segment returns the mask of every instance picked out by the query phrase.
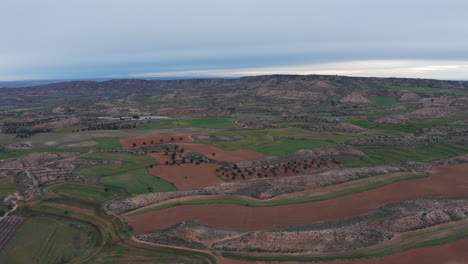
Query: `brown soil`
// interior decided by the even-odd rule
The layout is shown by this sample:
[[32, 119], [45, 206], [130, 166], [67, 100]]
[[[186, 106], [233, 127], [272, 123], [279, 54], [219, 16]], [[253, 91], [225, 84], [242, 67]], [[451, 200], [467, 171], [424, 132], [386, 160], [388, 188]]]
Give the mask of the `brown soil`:
[[[164, 143], [179, 142], [189, 142], [193, 141], [192, 135], [195, 134], [209, 133], [206, 131], [201, 131], [199, 132], [192, 132], [178, 133], [160, 134], [141, 136], [125, 138], [120, 138], [120, 142], [123, 148], [132, 148], [134, 142], [136, 145], [136, 147], [141, 147], [151, 145], [152, 140], [154, 144]], [[173, 139], [171, 142], [171, 137]]]
[[[224, 150], [215, 146], [205, 144], [195, 143], [179, 143], [179, 148], [183, 148], [185, 151], [185, 153], [192, 152], [197, 152], [202, 153], [211, 159], [222, 161], [235, 163], [243, 160], [247, 160], [261, 158], [266, 156], [261, 153], [248, 149], [233, 150], [233, 151], [228, 150]], [[214, 156], [211, 154], [215, 153]]]
[[362, 104], [373, 103], [361, 94], [357, 92], [352, 92], [340, 100], [343, 103], [355, 103]]
[[146, 232], [188, 220], [193, 220], [210, 226], [254, 230], [263, 229], [280, 226], [309, 224], [341, 217], [362, 214], [388, 203], [422, 197], [453, 196], [467, 196], [466, 186], [468, 186], [468, 163], [459, 165], [444, 165], [432, 169], [430, 177], [426, 178], [402, 181], [373, 190], [323, 201], [267, 207], [251, 207], [229, 204], [184, 205], [126, 217], [125, 218], [135, 229], [136, 233]]
[[159, 177], [165, 180], [174, 184], [178, 190], [190, 190], [218, 184], [223, 183], [221, 179], [216, 176], [215, 171], [216, 169], [222, 167], [218, 164], [206, 163], [202, 163], [198, 165], [188, 163], [190, 164], [166, 165], [161, 165], [155, 166], [148, 170], [152, 175]]
[[[326, 262], [314, 262], [312, 263], [337, 264], [383, 264], [406, 263], [442, 264], [464, 264], [468, 262], [468, 237], [459, 240], [435, 246], [425, 247], [413, 249], [379, 258], [360, 259], [344, 261]], [[254, 262], [241, 260], [237, 260], [218, 257], [218, 258], [222, 264], [266, 264], [272, 262], [266, 262], [258, 261]], [[308, 264], [304, 262], [277, 262], [283, 264]]]

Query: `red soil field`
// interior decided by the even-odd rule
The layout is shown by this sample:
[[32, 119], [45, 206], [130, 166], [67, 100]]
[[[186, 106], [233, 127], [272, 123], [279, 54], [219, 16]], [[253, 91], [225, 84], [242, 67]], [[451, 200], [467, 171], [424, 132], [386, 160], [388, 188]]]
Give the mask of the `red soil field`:
[[[180, 143], [178, 148], [184, 148], [185, 153], [190, 152], [199, 152], [205, 154], [208, 158], [220, 161], [230, 162], [234, 163], [239, 161], [260, 158], [265, 157], [265, 155], [256, 151], [248, 149], [233, 150], [233, 151], [228, 150], [224, 150], [215, 146], [205, 144], [197, 143]], [[215, 156], [211, 155], [215, 152]]]
[[[442, 264], [464, 264], [468, 263], [468, 237], [459, 240], [435, 246], [425, 247], [413, 249], [383, 257], [366, 259], [361, 259], [345, 261], [327, 262], [312, 262], [315, 264], [319, 263], [328, 264], [384, 264], [407, 263]], [[257, 261], [253, 262], [247, 261], [230, 259], [219, 257], [220, 262], [223, 264], [268, 264], [273, 262], [267, 262]], [[304, 262], [276, 262], [279, 264], [308, 264]]]
[[[197, 132], [175, 133], [149, 135], [125, 138], [120, 138], [120, 142], [123, 147], [127, 149], [133, 147], [133, 142], [138, 147], [146, 146], [142, 143], [144, 142], [148, 145], [152, 145], [151, 142], [152, 140], [154, 144], [162, 143], [181, 142], [189, 142], [193, 141], [192, 135], [195, 134], [209, 133], [211, 131], [201, 131]], [[170, 139], [173, 138], [173, 141]], [[162, 142], [160, 141], [162, 138]]]
[[141, 233], [172, 225], [185, 220], [193, 220], [210, 226], [253, 230], [269, 228], [280, 226], [308, 224], [342, 217], [363, 214], [388, 203], [422, 197], [453, 196], [468, 196], [468, 163], [458, 165], [444, 165], [432, 169], [430, 177], [426, 178], [401, 181], [376, 189], [328, 200], [314, 202], [265, 207], [250, 207], [228, 204], [183, 205], [126, 217], [125, 218], [134, 228], [136, 233]]
[[215, 171], [216, 169], [222, 167], [218, 164], [206, 163], [202, 163], [198, 165], [190, 163], [175, 165], [159, 165], [152, 168], [148, 169], [149, 173], [162, 179], [172, 183], [180, 190], [187, 190], [196, 189], [208, 186], [213, 185], [219, 184], [224, 182], [216, 176]]

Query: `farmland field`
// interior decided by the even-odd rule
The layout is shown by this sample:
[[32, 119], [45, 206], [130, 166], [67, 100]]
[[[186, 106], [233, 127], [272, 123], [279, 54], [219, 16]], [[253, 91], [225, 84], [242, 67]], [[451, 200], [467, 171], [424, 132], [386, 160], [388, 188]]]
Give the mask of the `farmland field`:
[[468, 82], [420, 79], [374, 78], [316, 75], [270, 75], [227, 79], [155, 80], [134, 79], [56, 83], [34, 87], [2, 89], [0, 116], [0, 218], [0, 263], [185, 263], [190, 264], [345, 263], [411, 263], [452, 264], [465, 263], [468, 231]]

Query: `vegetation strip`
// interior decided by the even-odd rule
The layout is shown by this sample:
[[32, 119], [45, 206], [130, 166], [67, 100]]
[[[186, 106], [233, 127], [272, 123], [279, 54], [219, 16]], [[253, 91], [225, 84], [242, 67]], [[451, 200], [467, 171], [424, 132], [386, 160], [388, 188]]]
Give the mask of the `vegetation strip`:
[[464, 220], [456, 223], [456, 225], [452, 223], [442, 225], [428, 228], [422, 230], [405, 233], [401, 237], [376, 246], [375, 247], [362, 249], [350, 252], [338, 253], [329, 253], [313, 256], [284, 255], [286, 254], [279, 255], [265, 254], [259, 255], [228, 252], [223, 252], [221, 256], [228, 258], [252, 261], [290, 261], [305, 262], [312, 261], [317, 262], [321, 261], [346, 260], [381, 257], [416, 248], [438, 245], [464, 238], [468, 236], [468, 221]]
[[403, 180], [407, 180], [425, 178], [429, 176], [427, 172], [426, 174], [411, 174], [400, 176], [386, 178], [377, 176], [370, 179], [364, 179], [353, 182], [353, 186], [349, 186], [350, 183], [345, 183], [337, 188], [324, 187], [328, 189], [332, 189], [331, 191], [323, 194], [315, 195], [312, 193], [307, 195], [301, 196], [282, 198], [267, 200], [259, 200], [242, 196], [238, 196], [228, 195], [214, 199], [209, 197], [199, 197], [177, 202], [167, 202], [160, 205], [152, 206], [127, 213], [126, 215], [132, 215], [141, 214], [157, 210], [167, 209], [175, 206], [197, 204], [226, 203], [252, 207], [261, 207], [282, 205], [298, 203], [312, 202], [331, 199], [342, 196], [358, 193], [377, 188]]

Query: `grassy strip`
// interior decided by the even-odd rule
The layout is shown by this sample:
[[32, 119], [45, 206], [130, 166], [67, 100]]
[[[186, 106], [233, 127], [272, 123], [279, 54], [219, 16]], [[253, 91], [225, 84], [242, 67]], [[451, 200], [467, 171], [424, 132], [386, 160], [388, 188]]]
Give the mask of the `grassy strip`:
[[82, 252], [92, 246], [88, 237], [88, 231], [84, 225], [78, 225], [56, 220], [32, 217], [25, 220], [17, 232], [0, 253], [0, 263], [64, 263], [82, 254]]
[[161, 120], [151, 121], [151, 125], [145, 126], [138, 128], [139, 129], [147, 130], [148, 129], [160, 129], [177, 128], [196, 127], [200, 128], [219, 129], [232, 129], [239, 128], [239, 125], [235, 124], [235, 123], [228, 119], [216, 118], [201, 118], [199, 119], [191, 119], [169, 120]]
[[395, 104], [398, 103], [395, 96], [370, 96], [368, 99], [378, 106], [390, 106]]
[[242, 260], [253, 261], [296, 261], [300, 262], [315, 261], [349, 260], [357, 259], [382, 257], [408, 250], [421, 247], [434, 246], [464, 238], [468, 236], [468, 222], [464, 221], [462, 224], [456, 225], [446, 225], [439, 227], [429, 228], [403, 235], [398, 241], [394, 241], [378, 246], [380, 247], [357, 250], [352, 252], [338, 253], [333, 255], [311, 256], [286, 255], [266, 256], [258, 256], [239, 253], [234, 253], [226, 252], [222, 253], [223, 257]]
[[59, 149], [37, 149], [25, 150], [13, 152], [2, 154], [0, 154], [0, 160], [19, 156], [25, 155], [33, 153], [50, 152], [67, 152], [74, 151], [72, 152], [87, 151], [88, 151], [94, 148], [72, 148], [74, 149], [68, 148], [63, 148]]
[[70, 183], [60, 184], [54, 185], [48, 188], [48, 191], [54, 195], [52, 196], [62, 199], [70, 199], [83, 201], [95, 203], [99, 204], [103, 204], [115, 198], [127, 196], [127, 193], [123, 190], [119, 188], [113, 187], [105, 187], [89, 185]]
[[427, 162], [432, 160], [452, 157], [461, 155], [468, 154], [468, 147], [448, 142], [441, 142], [436, 144], [411, 147], [372, 146], [368, 146], [356, 147], [367, 154], [366, 156], [359, 158], [352, 158], [338, 159], [338, 161], [342, 166], [349, 167], [362, 167], [396, 163], [400, 163], [406, 161], [412, 161]]
[[129, 154], [123, 153], [92, 153], [94, 154], [89, 154], [82, 157], [88, 159], [108, 159], [121, 160], [123, 164], [117, 165], [109, 165], [93, 167], [86, 168], [80, 171], [80, 173], [86, 175], [109, 176], [119, 173], [128, 172], [132, 170], [144, 168], [151, 164], [155, 164], [158, 162], [150, 156], [137, 156]]
[[157, 210], [160, 210], [181, 205], [205, 204], [218, 203], [226, 203], [252, 207], [259, 207], [274, 206], [297, 203], [313, 202], [318, 201], [326, 200], [358, 193], [378, 188], [403, 180], [425, 178], [430, 175], [426, 173], [427, 174], [407, 175], [403, 175], [382, 179], [377, 176], [372, 178], [364, 179], [350, 186], [340, 187], [323, 194], [298, 196], [289, 198], [262, 201], [264, 200], [249, 199], [241, 196], [226, 196], [220, 200], [220, 198], [214, 199], [205, 197], [192, 200], [168, 203], [138, 211], [131, 214], [132, 215], [140, 214]]
[[120, 142], [120, 139], [115, 137], [110, 137], [112, 138], [94, 138], [93, 140], [99, 143], [99, 145], [98, 149], [103, 150], [118, 149], [122, 149], [122, 146]]

